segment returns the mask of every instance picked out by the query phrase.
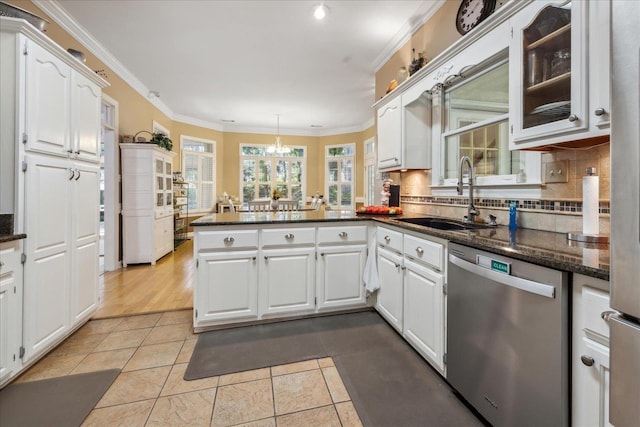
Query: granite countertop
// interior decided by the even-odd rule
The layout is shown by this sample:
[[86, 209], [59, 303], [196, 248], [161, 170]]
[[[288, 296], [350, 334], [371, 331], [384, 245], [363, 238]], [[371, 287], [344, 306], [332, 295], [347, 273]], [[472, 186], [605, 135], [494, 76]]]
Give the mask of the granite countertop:
[[0, 243], [3, 243], [26, 238], [26, 234], [9, 234], [5, 235], [0, 235]]
[[[198, 219], [189, 224], [195, 227], [206, 226], [263, 224], [372, 220], [381, 224], [386, 224], [420, 233], [438, 237], [461, 244], [560, 270], [583, 274], [605, 280], [609, 280], [609, 246], [600, 244], [583, 244], [579, 246], [567, 240], [565, 234], [529, 229], [519, 229], [511, 233], [506, 226], [465, 231], [445, 231], [398, 221], [402, 217], [388, 216], [357, 215], [354, 211], [327, 210], [321, 211], [263, 212], [249, 212], [212, 214]], [[428, 215], [405, 215], [403, 217], [424, 217]]]
[[0, 214], [0, 243], [8, 242], [22, 239], [26, 238], [26, 234], [14, 234], [14, 214]]

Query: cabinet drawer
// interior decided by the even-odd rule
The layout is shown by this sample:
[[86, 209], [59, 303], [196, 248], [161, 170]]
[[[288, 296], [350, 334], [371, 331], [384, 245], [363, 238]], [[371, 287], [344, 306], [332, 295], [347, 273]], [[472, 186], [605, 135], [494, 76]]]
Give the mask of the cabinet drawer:
[[318, 244], [325, 244], [367, 242], [367, 226], [341, 226], [339, 227], [319, 227], [318, 232]]
[[258, 230], [229, 230], [227, 231], [204, 231], [198, 232], [199, 246], [199, 250], [216, 249], [241, 248], [258, 248]]
[[428, 264], [434, 268], [441, 271], [443, 268], [443, 244], [433, 242], [409, 235], [404, 235], [403, 246], [405, 255]]
[[609, 298], [609, 294], [601, 290], [587, 286], [583, 286], [582, 291], [582, 299], [584, 310], [584, 327], [586, 333], [595, 333], [607, 338], [609, 338], [609, 326], [607, 322], [603, 320], [601, 315], [603, 312], [611, 310]]
[[377, 244], [381, 245], [398, 252], [402, 254], [403, 246], [403, 233], [381, 227], [377, 227], [376, 238]]
[[262, 246], [279, 246], [304, 245], [302, 244], [311, 245], [315, 245], [315, 228], [292, 228], [287, 229], [271, 229], [262, 231]]

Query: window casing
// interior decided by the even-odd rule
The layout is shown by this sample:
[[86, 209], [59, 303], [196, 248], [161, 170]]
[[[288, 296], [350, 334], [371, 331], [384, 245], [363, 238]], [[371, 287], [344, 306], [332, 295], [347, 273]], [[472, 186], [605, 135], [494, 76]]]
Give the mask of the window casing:
[[291, 154], [275, 155], [267, 153], [267, 145], [243, 144], [240, 147], [240, 186], [242, 194], [241, 198], [243, 203], [254, 200], [271, 198], [276, 189], [282, 198], [300, 201], [304, 202], [306, 191], [306, 147], [291, 147]]
[[215, 197], [215, 141], [186, 136], [181, 136], [182, 162], [182, 171], [184, 179], [188, 184], [187, 188], [188, 196], [188, 208], [190, 212], [199, 213], [211, 211], [214, 207]]
[[375, 140], [372, 138], [365, 141], [364, 175], [365, 205], [375, 205], [376, 174], [377, 166], [377, 151], [375, 145]]
[[355, 161], [355, 144], [345, 144], [327, 146], [325, 152], [325, 171], [326, 175], [325, 186], [325, 198], [327, 205], [334, 207], [346, 209], [354, 209], [355, 205], [355, 181], [354, 177]]

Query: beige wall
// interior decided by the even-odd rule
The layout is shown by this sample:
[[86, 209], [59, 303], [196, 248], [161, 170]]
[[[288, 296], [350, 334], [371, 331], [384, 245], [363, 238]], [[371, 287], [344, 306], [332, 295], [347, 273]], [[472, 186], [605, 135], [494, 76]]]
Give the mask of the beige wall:
[[427, 63], [450, 46], [461, 37], [455, 26], [455, 18], [460, 4], [459, 0], [447, 0], [443, 6], [418, 30], [412, 36], [408, 42], [404, 45], [376, 72], [375, 81], [375, 97], [376, 101], [384, 96], [391, 80], [396, 79], [398, 70], [403, 66], [408, 67], [412, 60], [412, 48], [416, 53], [425, 51]]

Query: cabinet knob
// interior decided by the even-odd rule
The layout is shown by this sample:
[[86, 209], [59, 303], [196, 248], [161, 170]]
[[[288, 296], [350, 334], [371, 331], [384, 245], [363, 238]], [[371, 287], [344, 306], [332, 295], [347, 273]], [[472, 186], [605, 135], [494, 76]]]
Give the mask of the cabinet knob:
[[597, 108], [594, 112], [595, 116], [602, 116], [606, 114], [606, 110], [603, 108]]
[[396, 263], [395, 264], [395, 268], [399, 268], [402, 266], [400, 264]]
[[344, 232], [340, 232], [338, 235], [340, 236], [338, 237], [345, 238], [348, 236], [348, 233], [343, 231]]
[[609, 322], [610, 318], [617, 313], [614, 311], [605, 311], [601, 313], [601, 317], [605, 322]]
[[69, 154], [72, 154], [73, 152], [73, 150], [71, 149], [69, 149], [65, 151]]
[[416, 250], [417, 254], [421, 255], [425, 252], [424, 251], [421, 247], [418, 247], [414, 250]]
[[390, 240], [390, 236], [386, 235], [384, 238], [384, 240], [388, 243]]
[[581, 358], [582, 363], [586, 366], [591, 367], [595, 362], [595, 361], [592, 357], [584, 355], [582, 355]]
[[0, 267], [1, 269], [4, 265], [4, 262], [2, 261], [0, 261]]
[[295, 236], [293, 234], [289, 233], [290, 234], [287, 234], [283, 237], [287, 240], [291, 240], [294, 239]]
[[574, 114], [571, 114], [568, 118], [568, 119], [570, 122], [574, 122], [578, 121], [578, 116]]
[[223, 239], [224, 243], [233, 243], [235, 239], [232, 237], [226, 237]]

